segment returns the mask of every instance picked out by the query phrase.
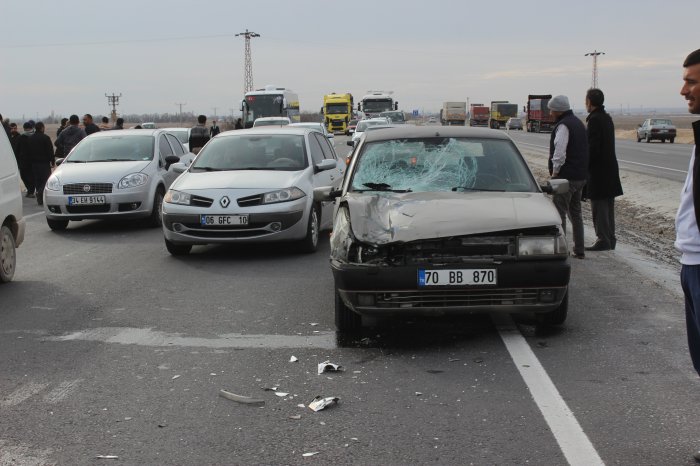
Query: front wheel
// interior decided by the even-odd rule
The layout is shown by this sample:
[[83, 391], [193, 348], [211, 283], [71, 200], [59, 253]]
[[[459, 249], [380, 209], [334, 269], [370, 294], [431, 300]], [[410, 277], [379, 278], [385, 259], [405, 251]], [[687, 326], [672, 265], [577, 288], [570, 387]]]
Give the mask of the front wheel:
[[14, 275], [16, 264], [16, 249], [14, 237], [9, 227], [3, 225], [0, 229], [0, 283], [5, 283], [11, 281]]
[[166, 248], [171, 255], [176, 256], [181, 256], [189, 254], [192, 248], [192, 245], [177, 244], [165, 239]]
[[350, 333], [359, 331], [361, 329], [362, 325], [361, 317], [350, 309], [343, 301], [337, 289], [335, 290], [335, 319], [336, 329], [340, 332], [345, 332]]
[[650, 143], [651, 142], [651, 138], [650, 134], [647, 134], [646, 137], [646, 143]]
[[62, 231], [66, 229], [68, 225], [69, 221], [67, 220], [56, 220], [47, 218], [47, 223], [51, 230], [56, 231]]
[[307, 232], [306, 236], [302, 241], [302, 251], [308, 253], [312, 253], [316, 251], [318, 246], [320, 222], [318, 212], [316, 206], [312, 206], [307, 227]]
[[674, 142], [675, 138], [673, 137], [669, 139], [669, 141], [672, 145]]
[[539, 314], [538, 317], [538, 324], [545, 326], [556, 326], [560, 325], [564, 323], [567, 317], [568, 313], [568, 290], [559, 307], [553, 311], [547, 313]]
[[162, 190], [159, 187], [156, 192], [154, 197], [152, 210], [149, 219], [149, 225], [153, 227], [162, 227], [162, 207], [164, 195]]
[[639, 133], [637, 133], [637, 137], [636, 138], [638, 143], [641, 142], [642, 139], [639, 135]]

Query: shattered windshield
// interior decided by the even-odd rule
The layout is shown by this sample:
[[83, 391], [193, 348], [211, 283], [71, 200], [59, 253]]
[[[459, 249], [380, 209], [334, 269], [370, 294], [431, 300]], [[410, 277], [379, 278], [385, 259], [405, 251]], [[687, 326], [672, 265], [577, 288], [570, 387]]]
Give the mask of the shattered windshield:
[[350, 187], [351, 191], [434, 192], [452, 191], [457, 192], [489, 191], [512, 192], [538, 192], [538, 187], [524, 161], [510, 141], [486, 139], [433, 137], [429, 138], [379, 141], [365, 144], [359, 156]]

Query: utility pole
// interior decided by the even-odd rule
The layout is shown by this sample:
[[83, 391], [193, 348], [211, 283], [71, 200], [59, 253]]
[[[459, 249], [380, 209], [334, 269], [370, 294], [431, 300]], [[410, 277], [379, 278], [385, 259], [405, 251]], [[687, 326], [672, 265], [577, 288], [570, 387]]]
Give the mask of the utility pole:
[[218, 107], [214, 107], [212, 108], [214, 112], [214, 119], [218, 118], [217, 117], [217, 111]]
[[605, 53], [594, 50], [594, 52], [586, 53], [585, 56], [592, 56], [593, 58], [592, 82], [591, 88], [598, 88], [598, 76], [597, 57], [600, 55], [605, 55]]
[[115, 124], [117, 119], [116, 106], [119, 105], [119, 100], [122, 95], [123, 94], [115, 95], [114, 93], [111, 95], [105, 94], [108, 100], [108, 105], [112, 106], [111, 116], [111, 120], [113, 124]]
[[260, 37], [260, 34], [254, 32], [250, 32], [247, 28], [246, 31], [241, 33], [235, 34], [236, 37], [241, 36], [245, 37], [244, 80], [244, 94], [254, 89], [253, 80], [252, 65], [252, 61], [250, 43], [250, 39], [253, 38]]
[[177, 106], [179, 106], [179, 123], [181, 127], [182, 125], [182, 107], [186, 105], [187, 105], [187, 103], [183, 103], [177, 102], [174, 104]]

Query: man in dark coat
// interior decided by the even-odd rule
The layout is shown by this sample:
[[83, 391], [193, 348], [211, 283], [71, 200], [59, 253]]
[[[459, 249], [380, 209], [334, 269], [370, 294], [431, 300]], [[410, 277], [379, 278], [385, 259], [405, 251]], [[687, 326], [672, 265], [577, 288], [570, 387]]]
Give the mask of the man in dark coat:
[[79, 127], [79, 117], [75, 114], [70, 116], [69, 120], [69, 124], [59, 135], [54, 143], [56, 147], [61, 149], [63, 156], [67, 156], [76, 144], [87, 136], [86, 131]]
[[591, 210], [594, 227], [597, 239], [594, 245], [584, 248], [589, 251], [602, 251], [614, 249], [616, 245], [615, 226], [614, 198], [623, 194], [619, 173], [619, 169], [615, 151], [615, 133], [613, 121], [609, 114], [605, 112], [603, 91], [593, 88], [588, 90], [585, 101], [587, 110], [589, 114], [586, 120], [589, 151], [589, 159], [587, 189], [588, 197], [591, 201]]
[[202, 149], [201, 148], [209, 141], [210, 137], [209, 129], [206, 126], [206, 115], [199, 115], [197, 125], [192, 128], [190, 134], [188, 142], [190, 150], [194, 153], [198, 153], [198, 148]]
[[35, 186], [30, 156], [29, 142], [30, 138], [34, 135], [35, 131], [34, 125], [30, 121], [23, 124], [23, 131], [17, 139], [16, 152], [15, 154], [17, 159], [20, 176], [27, 190], [26, 197], [31, 198], [35, 198]]
[[210, 128], [210, 138], [212, 138], [218, 134], [220, 133], [220, 128], [217, 124], [216, 120], [213, 120], [213, 123], [211, 127]]
[[48, 179], [51, 174], [51, 168], [55, 165], [53, 147], [50, 137], [45, 134], [45, 126], [43, 122], [38, 122], [35, 126], [35, 133], [29, 139], [28, 146], [29, 158], [31, 162], [36, 192], [37, 203], [43, 206], [43, 194], [44, 188]]
[[95, 124], [93, 120], [93, 116], [90, 114], [85, 114], [83, 118], [84, 129], [87, 135], [100, 131], [100, 128]]

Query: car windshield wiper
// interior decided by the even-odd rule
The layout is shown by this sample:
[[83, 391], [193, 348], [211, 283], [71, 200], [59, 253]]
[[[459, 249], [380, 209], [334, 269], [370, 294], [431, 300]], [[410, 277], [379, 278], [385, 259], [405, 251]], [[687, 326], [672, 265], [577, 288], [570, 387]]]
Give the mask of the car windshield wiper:
[[355, 190], [359, 192], [370, 191], [385, 191], [390, 192], [401, 193], [412, 192], [412, 189], [392, 189], [390, 184], [382, 183], [375, 183], [369, 182], [371, 183], [365, 183], [362, 185], [370, 189], [364, 190]]
[[65, 163], [87, 163], [87, 161], [83, 160], [69, 160], [71, 159], [67, 160], [66, 159]]
[[89, 163], [103, 162], [122, 161], [135, 161], [137, 160], [129, 159], [125, 159], [109, 158], [111, 159], [107, 159], [93, 160], [89, 161]]
[[475, 191], [496, 192], [505, 192], [505, 189], [495, 189], [481, 188], [462, 186], [459, 186], [451, 188], [451, 191], [455, 192], [460, 190], [467, 191]]
[[203, 166], [196, 166], [191, 168], [193, 170], [200, 170], [209, 172], [216, 171], [223, 171], [223, 169], [213, 167]]

